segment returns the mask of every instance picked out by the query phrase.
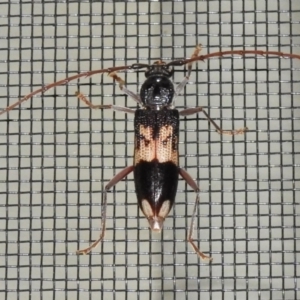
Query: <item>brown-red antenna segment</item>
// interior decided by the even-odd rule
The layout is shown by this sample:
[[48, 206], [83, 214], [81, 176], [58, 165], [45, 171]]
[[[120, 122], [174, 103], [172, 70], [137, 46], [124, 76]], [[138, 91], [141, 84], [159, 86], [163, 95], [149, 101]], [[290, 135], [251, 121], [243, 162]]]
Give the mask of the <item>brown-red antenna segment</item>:
[[37, 90], [36, 90], [29, 94], [25, 96], [16, 102], [6, 108], [0, 112], [0, 116], [1, 115], [11, 110], [22, 103], [28, 100], [35, 95], [40, 93], [44, 93], [50, 89], [57, 86], [64, 85], [70, 82], [71, 81], [84, 77], [89, 77], [96, 74], [107, 73], [115, 72], [123, 70], [130, 69], [130, 66], [118, 66], [120, 67], [115, 67], [97, 70], [90, 71], [81, 73], [47, 85]]
[[[22, 103], [26, 101], [35, 95], [40, 93], [44, 93], [50, 89], [60, 85], [64, 85], [74, 80], [84, 77], [89, 77], [96, 74], [116, 72], [124, 70], [133, 69], [137, 69], [136, 65], [140, 68], [149, 66], [148, 65], [136, 64], [126, 66], [122, 66], [90, 71], [81, 73], [47, 85], [25, 96], [13, 104], [9, 106], [0, 112], [0, 116], [1, 115], [11, 110]], [[188, 59], [174, 60], [166, 65], [173, 66], [179, 66], [183, 65], [197, 61], [203, 61], [210, 58], [217, 57], [221, 57], [229, 55], [238, 55], [243, 56], [247, 55], [272, 56], [278, 56], [283, 58], [300, 59], [300, 55], [296, 54], [279, 52], [277, 51], [248, 50], [247, 50], [231, 50], [227, 51], [222, 51], [196, 56]]]

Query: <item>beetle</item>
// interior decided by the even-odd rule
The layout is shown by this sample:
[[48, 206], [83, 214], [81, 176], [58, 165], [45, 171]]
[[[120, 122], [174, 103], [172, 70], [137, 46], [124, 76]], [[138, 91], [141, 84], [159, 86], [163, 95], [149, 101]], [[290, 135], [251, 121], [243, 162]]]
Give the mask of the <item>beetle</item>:
[[[193, 62], [202, 61], [214, 57], [221, 57], [227, 55], [255, 55], [268, 56], [273, 55], [281, 57], [300, 59], [300, 55], [271, 51], [249, 50], [233, 50], [216, 52], [204, 55], [199, 55], [201, 48], [199, 44], [189, 59], [175, 60], [167, 63], [160, 60], [150, 64], [143, 64], [137, 63], [132, 65], [109, 68], [81, 73], [47, 85], [25, 96], [15, 103], [1, 111], [0, 115], [9, 111], [39, 93], [44, 93], [54, 87], [66, 84], [73, 80], [101, 73], [108, 73], [111, 78], [117, 82], [123, 93], [131, 97], [141, 107], [135, 110], [114, 105], [94, 105], [80, 92], [75, 93], [77, 97], [92, 109], [109, 109], [134, 114], [134, 154], [133, 165], [127, 167], [112, 178], [105, 188], [101, 202], [102, 206], [101, 217], [101, 232], [99, 238], [88, 247], [77, 251], [77, 254], [87, 254], [103, 240], [106, 227], [107, 192], [133, 171], [136, 193], [139, 207], [149, 222], [149, 226], [152, 231], [161, 231], [165, 219], [174, 205], [179, 174], [196, 193], [196, 197], [187, 238], [193, 249], [203, 259], [209, 261], [213, 259], [199, 250], [193, 239], [194, 224], [200, 197], [200, 189], [190, 175], [183, 169], [179, 167], [178, 143], [179, 139], [179, 116], [186, 116], [202, 112], [219, 134], [237, 135], [246, 132], [248, 128], [243, 128], [236, 130], [223, 130], [211, 119], [206, 111], [201, 107], [188, 108], [180, 111], [174, 108], [174, 99], [181, 93], [188, 82], [191, 74]], [[118, 76], [117, 72], [127, 70], [139, 70], [146, 69], [145, 74], [146, 79], [142, 85], [139, 95], [134, 93], [127, 89], [123, 80]], [[187, 74], [182, 81], [175, 87], [171, 79], [174, 72], [174, 66], [187, 65]]]

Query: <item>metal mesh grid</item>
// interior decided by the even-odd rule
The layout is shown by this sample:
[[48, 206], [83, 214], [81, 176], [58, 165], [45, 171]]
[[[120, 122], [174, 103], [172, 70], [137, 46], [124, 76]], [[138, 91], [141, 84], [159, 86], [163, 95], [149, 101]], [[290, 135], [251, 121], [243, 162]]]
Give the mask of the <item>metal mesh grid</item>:
[[[177, 108], [204, 105], [215, 120], [225, 128], [250, 127], [246, 136], [219, 136], [201, 115], [183, 119], [181, 123], [180, 163], [201, 186], [197, 237], [201, 249], [215, 258], [211, 265], [200, 261], [185, 241], [195, 195], [181, 180], [175, 206], [165, 223], [164, 231], [159, 235], [149, 233], [147, 222], [137, 208], [132, 176], [118, 184], [109, 197], [106, 239], [91, 255], [78, 257], [74, 251], [87, 245], [99, 235], [101, 187], [124, 167], [132, 163], [133, 143], [133, 117], [108, 111], [92, 111], [78, 102], [74, 94], [78, 88], [95, 103], [114, 104], [135, 107], [106, 76], [97, 76], [48, 91], [0, 118], [0, 294], [3, 299], [190, 299], [299, 299], [299, 145], [299, 61], [274, 57], [229, 57], [196, 64], [184, 94], [177, 99]], [[299, 53], [300, 1], [223, 1], [147, 2], [81, 2], [47, 1], [39, 2], [23, 1], [1, 2], [0, 32], [1, 44], [0, 94], [2, 107], [14, 102], [23, 95], [43, 85], [82, 71], [138, 62], [149, 63], [161, 58], [166, 61], [177, 58], [189, 57], [197, 43], [203, 44], [203, 53], [229, 49], [254, 48]], [[128, 73], [123, 75], [131, 91], [137, 91], [144, 79], [143, 74]], [[178, 83], [184, 76], [184, 68], [178, 68], [173, 80]]]

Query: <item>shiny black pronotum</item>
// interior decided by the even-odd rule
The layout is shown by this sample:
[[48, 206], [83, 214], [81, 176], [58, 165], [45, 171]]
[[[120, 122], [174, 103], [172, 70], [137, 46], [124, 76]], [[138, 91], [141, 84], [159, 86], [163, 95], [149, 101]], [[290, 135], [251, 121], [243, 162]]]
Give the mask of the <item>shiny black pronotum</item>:
[[[178, 142], [179, 138], [179, 116], [186, 116], [202, 112], [219, 134], [227, 134], [231, 135], [242, 134], [248, 129], [246, 128], [235, 130], [223, 130], [213, 121], [202, 107], [189, 108], [179, 111], [174, 108], [174, 99], [182, 92], [190, 77], [193, 62], [202, 61], [214, 57], [222, 57], [228, 55], [252, 55], [269, 56], [273, 55], [285, 58], [295, 58], [300, 59], [300, 55], [271, 51], [249, 50], [235, 50], [216, 52], [204, 55], [199, 55], [201, 47], [197, 46], [191, 58], [176, 60], [169, 62], [157, 61], [150, 65], [137, 63], [132, 65], [109, 68], [81, 73], [47, 85], [25, 96], [15, 103], [1, 111], [0, 115], [9, 111], [39, 93], [44, 93], [50, 89], [60, 85], [64, 85], [79, 78], [101, 73], [108, 73], [118, 84], [123, 93], [131, 97], [141, 107], [135, 110], [114, 105], [93, 105], [81, 92], [76, 92], [77, 97], [92, 109], [111, 109], [134, 114], [134, 132], [135, 136], [133, 165], [127, 167], [116, 175], [106, 186], [102, 198], [101, 231], [99, 238], [88, 247], [77, 251], [77, 254], [87, 254], [102, 241], [105, 233], [106, 223], [107, 192], [120, 181], [133, 171], [138, 205], [147, 219], [151, 230], [156, 231], [162, 231], [164, 221], [174, 204], [179, 174], [196, 193], [196, 198], [187, 239], [197, 254], [204, 260], [212, 260], [212, 258], [202, 253], [193, 240], [194, 223], [200, 198], [199, 194], [200, 190], [198, 186], [187, 172], [179, 166]], [[126, 89], [125, 82], [117, 75], [117, 71], [130, 70], [139, 70], [146, 69], [145, 74], [146, 79], [142, 86], [139, 95]], [[187, 65], [187, 76], [175, 87], [170, 78], [174, 72], [174, 67]]]

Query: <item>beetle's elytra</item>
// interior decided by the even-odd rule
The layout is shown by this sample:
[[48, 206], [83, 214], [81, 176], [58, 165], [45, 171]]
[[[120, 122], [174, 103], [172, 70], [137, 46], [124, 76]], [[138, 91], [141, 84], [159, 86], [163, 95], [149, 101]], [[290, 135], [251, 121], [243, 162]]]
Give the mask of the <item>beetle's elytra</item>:
[[158, 231], [162, 230], [163, 222], [174, 204], [177, 188], [179, 174], [178, 169], [179, 158], [178, 153], [179, 121], [179, 114], [177, 110], [173, 109], [151, 110], [146, 110], [138, 109], [135, 114], [135, 142], [134, 165], [134, 178], [137, 197], [139, 205], [144, 214], [147, 218], [151, 229]]
[[[27, 95], [0, 112], [0, 115], [9, 111], [39, 93], [43, 93], [52, 88], [82, 77], [86, 77], [101, 73], [108, 73], [119, 85], [121, 90], [139, 104], [140, 108], [136, 110], [114, 105], [93, 105], [82, 93], [76, 92], [77, 97], [90, 107], [98, 109], [110, 109], [135, 114], [134, 128], [135, 136], [133, 165], [127, 167], [116, 175], [106, 186], [102, 197], [101, 232], [99, 238], [86, 249], [78, 250], [77, 254], [87, 254], [102, 241], [105, 233], [106, 217], [107, 191], [133, 171], [138, 204], [143, 213], [148, 220], [151, 230], [159, 231], [163, 228], [163, 223], [174, 203], [176, 194], [179, 175], [183, 178], [196, 193], [196, 198], [187, 239], [195, 251], [202, 259], [211, 260], [209, 256], [202, 253], [192, 239], [195, 218], [199, 201], [199, 188], [190, 175], [178, 165], [179, 116], [186, 116], [197, 113], [202, 112], [220, 134], [228, 134], [232, 135], [244, 133], [248, 128], [233, 130], [222, 130], [201, 107], [189, 108], [179, 111], [174, 108], [174, 99], [181, 93], [189, 79], [193, 62], [200, 61], [215, 57], [222, 57], [226, 55], [242, 55], [277, 56], [285, 58], [295, 58], [300, 59], [300, 55], [271, 51], [249, 50], [235, 50], [211, 53], [204, 55], [199, 55], [201, 47], [197, 46], [191, 58], [172, 61], [168, 63], [157, 61], [151, 65], [138, 63], [130, 66], [115, 67], [81, 73], [45, 86]], [[124, 70], [146, 69], [145, 75], [146, 79], [142, 86], [139, 95], [127, 89], [123, 80], [115, 73]], [[187, 65], [188, 69], [187, 76], [175, 87], [170, 78], [173, 74], [175, 66]]]

